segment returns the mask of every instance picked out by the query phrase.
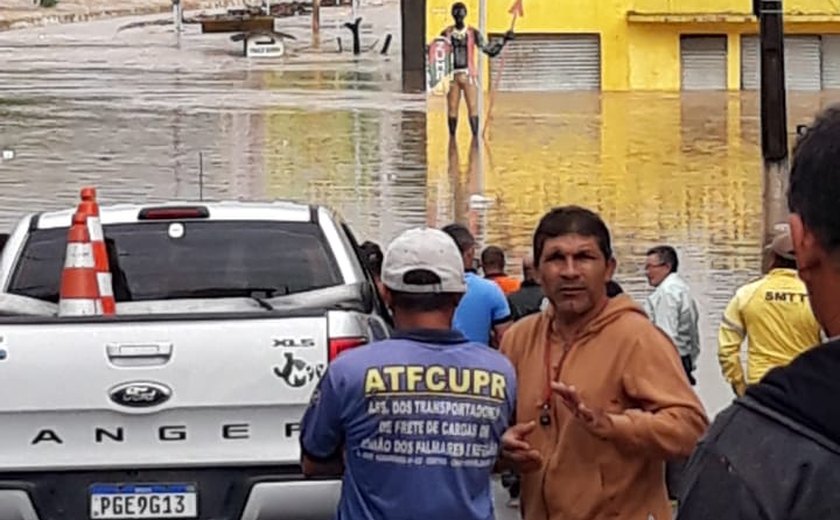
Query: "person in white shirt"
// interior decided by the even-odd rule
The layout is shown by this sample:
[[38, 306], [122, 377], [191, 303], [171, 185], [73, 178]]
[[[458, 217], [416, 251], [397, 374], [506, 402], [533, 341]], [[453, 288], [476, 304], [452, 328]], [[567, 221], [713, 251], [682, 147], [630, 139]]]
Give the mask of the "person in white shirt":
[[687, 284], [678, 274], [679, 261], [675, 248], [664, 245], [651, 248], [647, 253], [645, 271], [648, 281], [655, 289], [645, 301], [645, 310], [653, 322], [670, 337], [677, 349], [688, 377], [692, 385], [697, 384], [693, 374], [700, 351], [700, 344], [698, 324], [699, 314], [696, 303]]

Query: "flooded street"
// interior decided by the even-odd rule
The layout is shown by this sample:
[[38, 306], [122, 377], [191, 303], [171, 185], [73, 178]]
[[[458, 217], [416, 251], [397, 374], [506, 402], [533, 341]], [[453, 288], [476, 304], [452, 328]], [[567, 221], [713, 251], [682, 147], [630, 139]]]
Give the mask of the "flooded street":
[[[736, 287], [759, 274], [762, 219], [758, 107], [756, 94], [574, 93], [496, 95], [493, 119], [485, 146], [470, 149], [466, 117], [462, 117], [458, 146], [449, 146], [443, 98], [401, 93], [399, 41], [385, 58], [373, 53], [354, 62], [350, 53], [333, 53], [335, 34], [349, 42], [349, 31], [326, 24], [322, 54], [303, 49], [280, 61], [247, 61], [228, 35], [200, 35], [198, 26], [188, 25], [179, 42], [170, 26], [116, 31], [130, 19], [100, 22], [0, 33], [0, 149], [14, 150], [16, 159], [0, 163], [0, 226], [7, 228], [25, 211], [70, 207], [82, 185], [97, 185], [103, 202], [136, 202], [199, 198], [199, 153], [203, 155], [204, 197], [210, 199], [291, 199], [329, 204], [343, 214], [360, 238], [386, 242], [407, 227], [469, 219], [479, 230], [481, 243], [503, 246], [515, 260], [526, 254], [537, 218], [553, 205], [577, 203], [599, 210], [613, 230], [619, 264], [617, 280], [638, 299], [648, 293], [642, 269], [646, 249], [661, 243], [673, 244], [681, 254], [681, 271], [693, 288], [703, 313], [704, 342], [699, 371], [699, 391], [712, 415], [732, 398], [720, 375], [716, 357], [716, 331], [720, 315]], [[840, 96], [840, 92], [791, 96], [791, 128]], [[369, 43], [389, 32], [399, 36], [399, 13], [393, 7], [360, 14], [373, 21], [373, 29], [362, 37]], [[287, 19], [277, 25], [300, 36], [295, 46], [308, 45], [307, 19]], [[469, 199], [483, 188], [487, 209], [470, 210]], [[349, 20], [349, 10], [328, 10], [324, 19]]]

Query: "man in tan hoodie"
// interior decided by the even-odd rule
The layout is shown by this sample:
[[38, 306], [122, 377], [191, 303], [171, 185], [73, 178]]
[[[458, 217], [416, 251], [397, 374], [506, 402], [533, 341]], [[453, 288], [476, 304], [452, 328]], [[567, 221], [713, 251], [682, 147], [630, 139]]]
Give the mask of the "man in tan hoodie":
[[664, 520], [672, 517], [664, 480], [666, 459], [689, 456], [708, 423], [701, 403], [690, 386], [675, 348], [668, 337], [650, 322], [642, 309], [627, 294], [608, 299], [605, 288], [615, 269], [608, 228], [597, 214], [581, 207], [569, 206], [554, 209], [543, 217], [534, 235], [535, 262], [542, 287], [551, 304], [546, 310], [517, 322], [504, 336], [501, 349], [511, 360], [517, 372], [517, 435], [507, 435], [503, 445], [507, 459], [535, 448], [544, 460], [539, 470], [523, 475], [521, 504], [525, 520], [592, 520], [597, 519]]

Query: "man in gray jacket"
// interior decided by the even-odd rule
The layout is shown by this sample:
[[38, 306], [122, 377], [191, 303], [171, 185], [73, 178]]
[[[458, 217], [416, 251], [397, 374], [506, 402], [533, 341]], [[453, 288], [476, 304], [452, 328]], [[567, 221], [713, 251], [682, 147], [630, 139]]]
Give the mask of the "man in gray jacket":
[[840, 110], [840, 104], [823, 113], [801, 139], [795, 150], [788, 196], [791, 229], [800, 277], [805, 282], [815, 316], [831, 340], [802, 354], [787, 366], [773, 369], [759, 383], [748, 388], [744, 396], [719, 415], [693, 455], [685, 474], [680, 499], [679, 520], [801, 520], [840, 518], [840, 355], [840, 212], [837, 207], [840, 196]]

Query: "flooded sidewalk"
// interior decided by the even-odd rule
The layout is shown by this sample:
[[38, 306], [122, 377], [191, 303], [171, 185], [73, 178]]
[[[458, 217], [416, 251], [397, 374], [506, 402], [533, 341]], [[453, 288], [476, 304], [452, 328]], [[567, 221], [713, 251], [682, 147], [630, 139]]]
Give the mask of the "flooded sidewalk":
[[[133, 23], [172, 19], [166, 14], [0, 32], [0, 149], [14, 150], [15, 160], [0, 162], [0, 224], [8, 225], [26, 208], [61, 207], [76, 196], [78, 182], [96, 183], [110, 202], [191, 198], [198, 194], [199, 156], [202, 152], [205, 193], [212, 198], [285, 198], [305, 200], [345, 198], [347, 204], [332, 202], [351, 220], [364, 221], [363, 215], [395, 213], [396, 219], [382, 218], [386, 230], [361, 226], [360, 233], [393, 236], [402, 225], [425, 220], [423, 181], [426, 175], [425, 96], [401, 93], [398, 3], [390, 0], [383, 6], [361, 8], [363, 46], [380, 45], [388, 32], [394, 36], [388, 56], [372, 51], [357, 57], [347, 50], [350, 33], [343, 25], [354, 14], [347, 6], [323, 9], [320, 51], [311, 50], [310, 17], [304, 16], [277, 19], [276, 29], [296, 35], [282, 59], [255, 60], [244, 58], [242, 44], [230, 41], [230, 34], [202, 34], [199, 25], [187, 24], [179, 35], [171, 24], [120, 30]], [[375, 195], [369, 183], [373, 175], [396, 186], [408, 178], [410, 206], [401, 203], [403, 189], [393, 186]], [[343, 54], [338, 52], [338, 37], [345, 42]], [[400, 148], [403, 141], [410, 141], [410, 151]]]
[[[39, 7], [37, 0], [4, 0], [0, 6], [0, 31], [55, 24], [85, 22], [99, 19], [170, 12], [172, 9], [171, 0], [61, 0], [53, 7]], [[181, 0], [185, 10], [196, 9], [212, 9], [238, 5], [242, 5], [242, 0]]]

